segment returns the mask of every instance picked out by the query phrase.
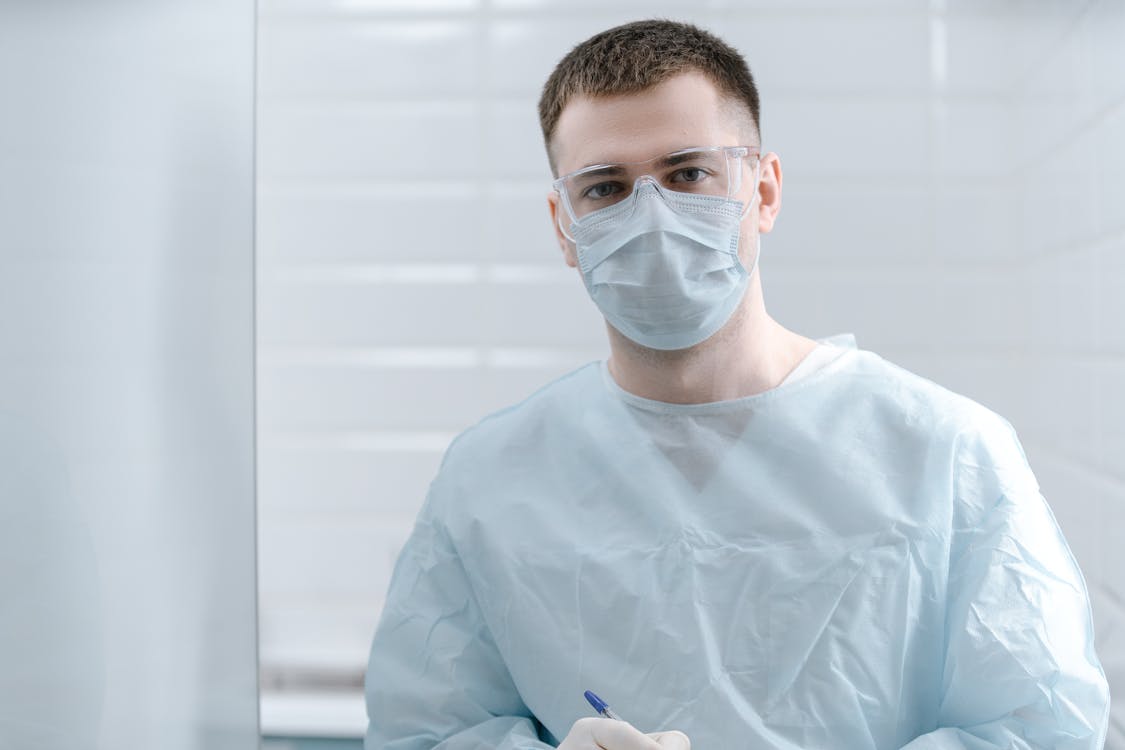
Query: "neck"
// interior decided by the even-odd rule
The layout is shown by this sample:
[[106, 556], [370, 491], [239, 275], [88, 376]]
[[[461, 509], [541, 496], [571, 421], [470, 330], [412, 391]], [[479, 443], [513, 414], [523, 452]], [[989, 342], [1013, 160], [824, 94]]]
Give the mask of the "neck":
[[777, 387], [815, 345], [814, 341], [787, 330], [765, 312], [759, 284], [753, 283], [739, 309], [723, 328], [708, 340], [692, 348], [674, 351], [659, 351], [639, 346], [610, 327], [611, 356], [608, 363], [611, 375], [620, 387], [633, 394], [657, 401], [686, 404], [722, 401], [753, 395]]

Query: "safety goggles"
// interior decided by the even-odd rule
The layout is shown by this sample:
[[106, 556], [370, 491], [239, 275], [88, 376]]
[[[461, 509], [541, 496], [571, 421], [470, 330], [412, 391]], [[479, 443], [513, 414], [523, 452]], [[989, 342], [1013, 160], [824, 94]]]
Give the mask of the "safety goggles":
[[630, 197], [639, 178], [648, 176], [667, 190], [735, 199], [741, 188], [744, 162], [749, 162], [757, 168], [759, 156], [758, 149], [742, 146], [712, 146], [682, 149], [644, 161], [600, 164], [592, 165], [560, 177], [552, 183], [569, 220], [564, 226], [563, 211], [558, 212], [559, 226], [569, 238], [566, 227], [601, 209], [617, 204]]

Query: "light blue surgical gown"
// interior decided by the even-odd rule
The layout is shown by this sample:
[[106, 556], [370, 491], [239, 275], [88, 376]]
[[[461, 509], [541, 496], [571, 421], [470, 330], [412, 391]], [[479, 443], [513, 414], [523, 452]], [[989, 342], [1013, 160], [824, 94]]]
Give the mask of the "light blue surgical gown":
[[618, 388], [602, 362], [583, 367], [463, 433], [450, 447], [396, 568], [372, 647], [367, 677], [368, 750], [545, 748], [558, 745], [578, 718], [593, 715], [582, 694], [591, 689], [643, 732], [677, 728], [690, 736], [694, 750], [777, 749], [1101, 748], [1107, 723], [1108, 687], [1095, 653], [1086, 586], [1008, 423], [996, 414], [862, 350], [852, 349], [805, 378], [744, 399], [675, 406], [638, 397]]

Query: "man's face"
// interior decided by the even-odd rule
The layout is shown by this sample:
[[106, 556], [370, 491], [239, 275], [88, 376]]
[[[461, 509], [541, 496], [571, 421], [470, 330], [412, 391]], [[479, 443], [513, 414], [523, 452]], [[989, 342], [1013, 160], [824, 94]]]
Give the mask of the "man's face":
[[[618, 162], [638, 162], [681, 149], [702, 146], [758, 146], [749, 141], [751, 132], [737, 108], [724, 98], [706, 76], [697, 72], [688, 72], [674, 77], [650, 89], [634, 94], [606, 97], [576, 97], [567, 104], [560, 116], [553, 140], [553, 149], [559, 174], [563, 175], [591, 165]], [[780, 203], [780, 169], [772, 153], [762, 157], [760, 194], [762, 201], [754, 205], [743, 220], [739, 245], [742, 262], [748, 267], [753, 260], [758, 232], [769, 232]], [[558, 239], [568, 265], [574, 267], [578, 264], [574, 245], [559, 231], [558, 212], [563, 211], [557, 194], [552, 191], [548, 197]], [[736, 197], [744, 203], [751, 199], [754, 189], [753, 169], [746, 163], [740, 192]]]

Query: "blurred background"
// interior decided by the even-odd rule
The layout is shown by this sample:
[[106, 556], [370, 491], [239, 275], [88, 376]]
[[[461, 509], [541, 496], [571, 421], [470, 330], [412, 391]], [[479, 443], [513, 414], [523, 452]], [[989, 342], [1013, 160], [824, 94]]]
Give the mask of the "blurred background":
[[252, 0], [0, 0], [0, 750], [245, 750], [258, 744], [255, 569], [254, 278], [255, 7]]
[[[1011, 420], [1091, 587], [1101, 656], [1120, 694], [1125, 687], [1125, 376], [1125, 2], [1039, 2], [940, 0], [598, 2], [594, 0], [259, 0], [258, 95], [259, 480], [262, 719], [265, 733], [358, 736], [365, 725], [361, 689], [366, 655], [392, 567], [448, 441], [460, 430], [578, 365], [606, 354], [603, 326], [576, 273], [562, 264], [545, 206], [550, 179], [535, 111], [539, 90], [553, 66], [576, 43], [619, 22], [656, 16], [696, 22], [743, 51], [761, 88], [763, 149], [778, 152], [785, 173], [783, 208], [776, 230], [763, 238], [761, 269], [768, 308], [786, 326], [813, 337], [853, 331], [860, 345], [984, 404]], [[1125, 749], [1125, 713], [1118, 713], [1110, 744]]]
[[[535, 111], [540, 86], [558, 59], [593, 32], [647, 16], [691, 21], [712, 30], [744, 52], [761, 90], [763, 148], [779, 153], [786, 180], [778, 227], [763, 239], [761, 269], [768, 308], [781, 323], [811, 337], [853, 332], [859, 345], [987, 405], [1011, 421], [1089, 583], [1100, 655], [1116, 696], [1125, 695], [1125, 135], [1125, 0], [617, 0], [57, 0], [0, 2], [0, 750], [245, 749], [259, 743], [272, 750], [355, 750], [364, 729], [363, 668], [392, 567], [446, 446], [459, 431], [576, 366], [606, 355], [602, 321], [555, 244], [545, 204], [550, 178]], [[1125, 750], [1125, 700], [1114, 705], [1107, 748]]]

